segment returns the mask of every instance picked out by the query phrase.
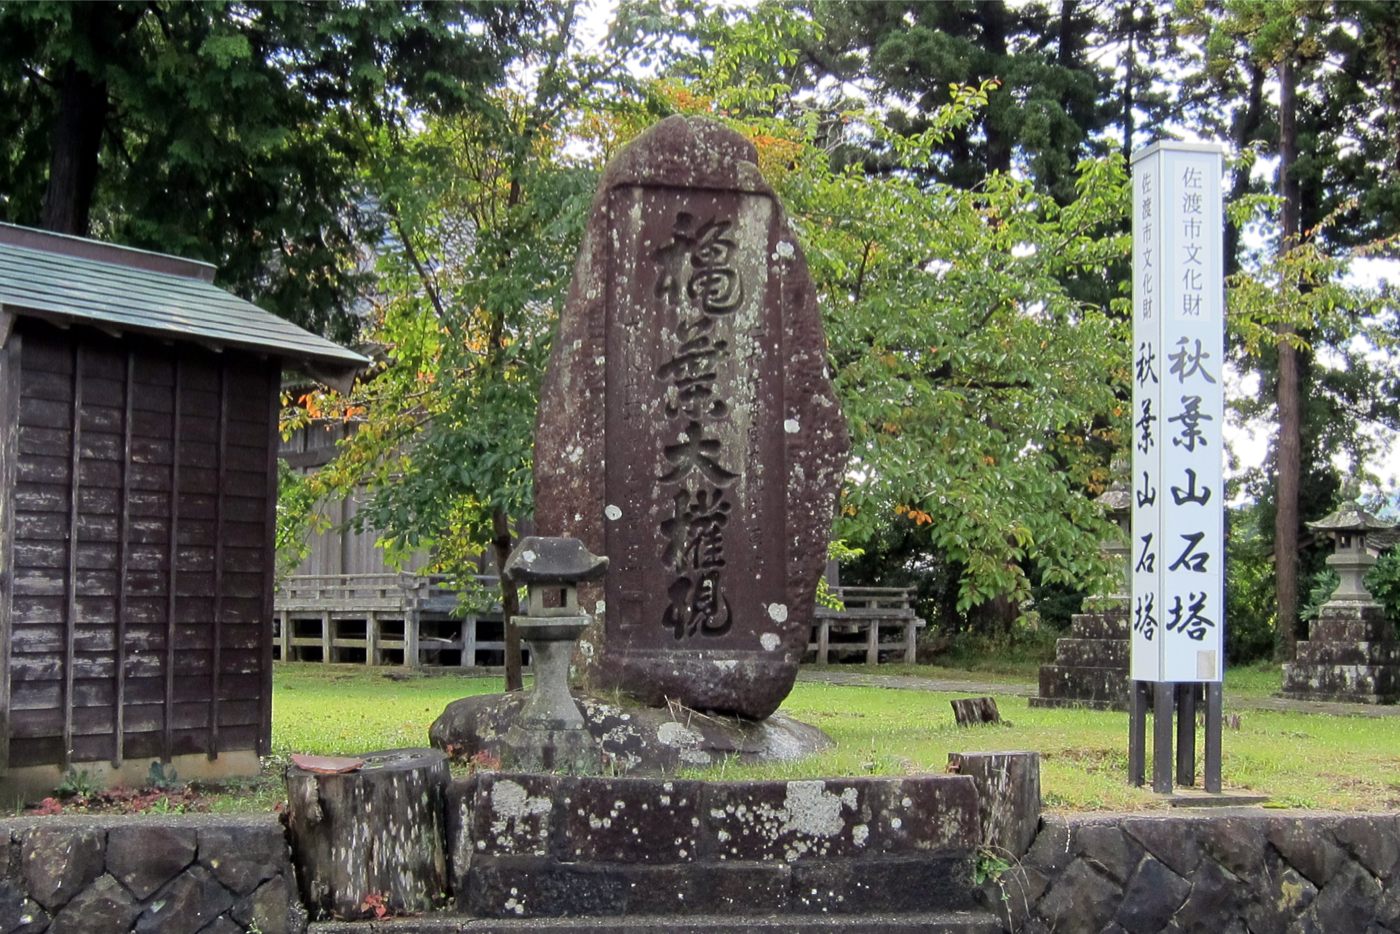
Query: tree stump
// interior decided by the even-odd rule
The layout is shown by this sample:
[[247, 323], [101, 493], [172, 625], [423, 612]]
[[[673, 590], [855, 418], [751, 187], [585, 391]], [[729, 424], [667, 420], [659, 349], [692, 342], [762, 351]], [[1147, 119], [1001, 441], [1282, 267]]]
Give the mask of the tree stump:
[[955, 721], [958, 726], [966, 726], [978, 724], [1000, 723], [1001, 719], [995, 700], [990, 697], [980, 697], [954, 700], [950, 702], [955, 717]]
[[973, 777], [978, 793], [982, 844], [1003, 857], [1018, 859], [1028, 850], [1038, 831], [1041, 807], [1039, 763], [1039, 754], [1034, 752], [994, 752], [990, 753], [949, 753], [948, 771]]
[[367, 754], [360, 769], [332, 774], [290, 766], [286, 774], [289, 832], [303, 900], [313, 910], [342, 920], [430, 910], [442, 903], [447, 884], [444, 823], [446, 786], [451, 778], [445, 754], [431, 749], [402, 749]]

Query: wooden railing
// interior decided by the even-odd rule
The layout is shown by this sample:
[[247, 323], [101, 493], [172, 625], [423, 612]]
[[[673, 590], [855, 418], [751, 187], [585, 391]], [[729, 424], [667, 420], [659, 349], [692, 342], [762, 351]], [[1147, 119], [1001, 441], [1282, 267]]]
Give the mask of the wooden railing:
[[914, 589], [908, 588], [843, 586], [832, 590], [845, 607], [839, 610], [818, 606], [814, 612], [813, 633], [808, 647], [818, 664], [828, 664], [833, 656], [864, 652], [866, 664], [879, 664], [882, 651], [910, 664], [916, 661], [917, 633], [927, 623], [916, 615], [913, 605]]
[[[504, 653], [504, 628], [498, 605], [481, 612], [457, 615], [458, 596], [442, 576], [407, 574], [349, 574], [341, 575], [304, 575], [287, 578], [277, 591], [274, 602], [274, 642], [278, 659], [361, 663], [369, 665], [444, 666], [467, 668], [487, 666]], [[477, 581], [492, 594], [499, 584], [495, 576], [480, 576]]]

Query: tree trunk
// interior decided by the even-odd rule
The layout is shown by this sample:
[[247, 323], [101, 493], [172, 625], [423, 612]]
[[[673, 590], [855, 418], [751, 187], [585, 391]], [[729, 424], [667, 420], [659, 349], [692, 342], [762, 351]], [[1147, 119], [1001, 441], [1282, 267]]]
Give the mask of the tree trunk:
[[[517, 587], [502, 577], [500, 581], [502, 610], [504, 619], [505, 686], [507, 691], [523, 690], [522, 657], [519, 633], [512, 620], [520, 613]], [[494, 538], [493, 542], [497, 563], [498, 573], [505, 567], [513, 545], [508, 513], [497, 507], [492, 514]]]
[[[1004, 0], [981, 0], [977, 5], [977, 16], [982, 29], [982, 47], [993, 60], [1003, 60], [1007, 54], [1007, 42], [1006, 38], [1008, 14]], [[986, 175], [998, 172], [1005, 174], [1010, 172], [1012, 160], [1012, 149], [1010, 141], [997, 124], [991, 105], [985, 115], [982, 124], [986, 141]], [[1007, 102], [1000, 106], [1007, 108], [1019, 106], [1011, 102], [1010, 89], [1003, 87], [1001, 99]]]
[[358, 770], [331, 774], [289, 766], [286, 777], [288, 797], [287, 825], [303, 899], [313, 911], [344, 919], [376, 917], [380, 911], [396, 914], [434, 910], [446, 894], [445, 795], [450, 776], [446, 755], [434, 749], [406, 749], [367, 754]]
[[[1276, 655], [1280, 661], [1290, 661], [1295, 657], [1298, 634], [1297, 630], [1299, 521], [1299, 500], [1301, 477], [1301, 406], [1298, 351], [1287, 340], [1295, 333], [1291, 327], [1282, 326], [1278, 346], [1278, 379], [1276, 397], [1279, 424], [1276, 442], [1276, 505], [1274, 542], [1277, 616]], [[1277, 68], [1280, 87], [1280, 123], [1279, 127], [1280, 185], [1283, 198], [1281, 250], [1286, 251], [1296, 245], [1299, 233], [1300, 189], [1293, 171], [1296, 159], [1296, 75], [1292, 58], [1286, 55]]]
[[55, 119], [52, 133], [48, 183], [43, 202], [41, 226], [48, 230], [80, 236], [88, 234], [90, 210], [97, 177], [98, 159], [108, 105], [108, 91], [105, 83], [70, 60], [63, 70], [59, 90], [59, 109]]
[[[1263, 115], [1263, 104], [1264, 70], [1251, 60], [1246, 65], [1249, 72], [1249, 89], [1246, 108], [1232, 126], [1232, 141], [1236, 151], [1243, 151], [1254, 138], [1260, 127]], [[1238, 247], [1240, 230], [1227, 217], [1224, 246], [1224, 272], [1227, 277], [1238, 272], [1240, 265]], [[1238, 201], [1249, 191], [1250, 181], [1249, 174], [1245, 172], [1236, 172], [1229, 197], [1231, 203]]]
[[1126, 17], [1126, 27], [1123, 31], [1123, 49], [1120, 59], [1120, 64], [1124, 71], [1124, 80], [1120, 98], [1120, 109], [1123, 133], [1122, 154], [1125, 164], [1129, 164], [1134, 150], [1135, 121], [1134, 68], [1136, 49], [1138, 14], [1136, 2], [1129, 2], [1119, 15]]

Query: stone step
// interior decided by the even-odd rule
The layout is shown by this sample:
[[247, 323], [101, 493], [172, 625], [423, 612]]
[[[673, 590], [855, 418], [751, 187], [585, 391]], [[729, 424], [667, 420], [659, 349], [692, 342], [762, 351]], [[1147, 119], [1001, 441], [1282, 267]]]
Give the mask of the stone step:
[[1397, 642], [1397, 632], [1395, 623], [1386, 618], [1382, 609], [1376, 606], [1373, 613], [1366, 608], [1357, 608], [1351, 613], [1330, 612], [1324, 611], [1318, 620], [1310, 626], [1309, 641], [1320, 642]]
[[1400, 665], [1400, 642], [1362, 642], [1312, 641], [1298, 642], [1296, 661], [1302, 664], [1335, 665]]
[[1075, 614], [1071, 619], [1070, 637], [1078, 639], [1102, 639], [1127, 641], [1130, 637], [1129, 618], [1126, 611], [1113, 611], [1105, 613], [1095, 613]]
[[1119, 670], [1126, 674], [1129, 666], [1130, 643], [1125, 640], [1101, 639], [1063, 638], [1056, 641], [1056, 665], [1069, 668], [1099, 668]]
[[1126, 670], [1122, 669], [1041, 665], [1039, 677], [1039, 698], [1081, 702], [1091, 702], [1107, 704], [1122, 704], [1126, 710], [1128, 697], [1129, 683]]
[[1386, 703], [1400, 698], [1400, 666], [1364, 665], [1317, 665], [1288, 663], [1283, 666], [1282, 695], [1293, 699], [1352, 700], [1359, 702]]
[[726, 916], [685, 914], [618, 917], [577, 917], [546, 919], [486, 919], [452, 915], [355, 922], [312, 922], [307, 934], [489, 934], [532, 931], [655, 932], [659, 934], [708, 934], [733, 931], [763, 931], [772, 934], [801, 934], [808, 931], [833, 931], [845, 934], [999, 934], [1006, 928], [993, 914], [983, 911], [955, 911], [913, 914], [876, 912], [859, 916], [806, 916], [776, 915]]

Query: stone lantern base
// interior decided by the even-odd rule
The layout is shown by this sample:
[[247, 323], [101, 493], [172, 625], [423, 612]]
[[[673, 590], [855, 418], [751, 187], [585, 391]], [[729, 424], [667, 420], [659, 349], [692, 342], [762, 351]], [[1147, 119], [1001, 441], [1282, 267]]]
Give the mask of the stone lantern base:
[[1113, 608], [1099, 612], [1074, 614], [1069, 637], [1057, 640], [1055, 664], [1041, 666], [1039, 676], [1039, 696], [1030, 698], [1030, 707], [1083, 707], [1095, 709], [1127, 710], [1129, 698], [1129, 621], [1126, 606], [1119, 604]]
[[1281, 696], [1293, 699], [1381, 704], [1400, 703], [1400, 639], [1396, 635], [1394, 623], [1386, 617], [1384, 609], [1377, 604], [1333, 601], [1323, 605], [1308, 640], [1298, 642], [1296, 662], [1284, 664]]

